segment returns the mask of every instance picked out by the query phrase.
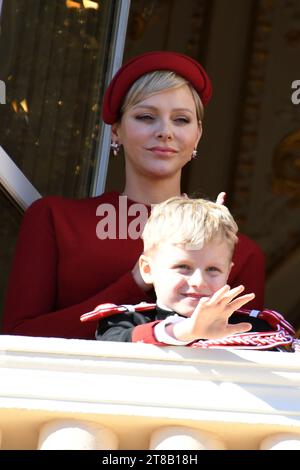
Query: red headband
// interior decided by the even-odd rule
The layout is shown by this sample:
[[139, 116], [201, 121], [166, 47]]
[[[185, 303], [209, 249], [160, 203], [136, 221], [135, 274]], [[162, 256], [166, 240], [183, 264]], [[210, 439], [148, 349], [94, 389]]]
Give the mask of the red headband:
[[131, 85], [140, 77], [144, 74], [158, 70], [164, 70], [173, 71], [187, 80], [194, 88], [199, 95], [204, 106], [209, 102], [212, 92], [212, 88], [210, 80], [202, 66], [195, 60], [188, 56], [176, 52], [164, 51], [153, 51], [137, 56], [131, 59], [120, 68], [113, 78], [105, 92], [103, 102], [102, 117], [104, 122], [108, 124], [116, 123], [119, 118], [120, 109], [124, 98]]

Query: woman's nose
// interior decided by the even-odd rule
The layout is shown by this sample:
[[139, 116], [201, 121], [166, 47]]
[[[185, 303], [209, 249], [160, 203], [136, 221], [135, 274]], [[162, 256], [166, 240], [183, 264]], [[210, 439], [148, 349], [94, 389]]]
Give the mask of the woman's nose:
[[169, 124], [165, 122], [161, 122], [156, 132], [156, 137], [161, 140], [168, 140], [172, 138], [172, 131]]

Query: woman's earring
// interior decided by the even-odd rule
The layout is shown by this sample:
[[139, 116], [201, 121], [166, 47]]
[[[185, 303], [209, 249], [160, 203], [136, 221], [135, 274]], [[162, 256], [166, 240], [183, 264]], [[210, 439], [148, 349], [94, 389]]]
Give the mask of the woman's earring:
[[197, 158], [197, 151], [195, 148], [192, 153], [192, 157], [193, 159]]
[[116, 157], [118, 155], [120, 148], [120, 144], [119, 144], [116, 142], [111, 142], [111, 148], [114, 156]]

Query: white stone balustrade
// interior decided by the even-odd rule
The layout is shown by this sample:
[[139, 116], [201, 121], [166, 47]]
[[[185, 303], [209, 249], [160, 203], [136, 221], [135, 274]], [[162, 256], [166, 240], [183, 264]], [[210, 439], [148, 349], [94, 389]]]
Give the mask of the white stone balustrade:
[[221, 438], [210, 432], [186, 427], [184, 426], [166, 426], [158, 429], [151, 434], [149, 450], [224, 450], [227, 448]]
[[280, 434], [275, 434], [267, 437], [261, 442], [260, 447], [261, 450], [300, 450], [300, 433], [297, 434], [293, 433], [278, 433]]
[[102, 450], [109, 449], [114, 450], [118, 449], [118, 437], [113, 431], [98, 424], [75, 420], [62, 420], [56, 420], [45, 424], [40, 431], [37, 449], [40, 450]]
[[162, 348], [152, 345], [119, 343], [12, 336], [0, 336], [0, 364], [1, 374], [0, 397], [0, 436], [3, 450], [26, 449], [154, 449], [158, 450], [187, 449], [300, 449], [300, 354], [220, 349], [216, 350], [195, 350], [185, 347], [172, 347]]

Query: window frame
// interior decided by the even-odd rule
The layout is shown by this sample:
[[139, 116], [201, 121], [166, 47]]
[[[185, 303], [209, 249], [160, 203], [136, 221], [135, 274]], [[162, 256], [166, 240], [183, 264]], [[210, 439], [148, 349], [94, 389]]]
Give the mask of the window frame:
[[[33, 202], [42, 196], [39, 192], [0, 145], [0, 189], [4, 191], [17, 207], [23, 211]], [[110, 49], [110, 60], [105, 75], [106, 86], [122, 63], [131, 0], [120, 0], [116, 2], [116, 9], [114, 14], [112, 32], [112, 37]], [[105, 189], [110, 149], [110, 137], [111, 133], [110, 126], [103, 123], [99, 135], [98, 143], [95, 150], [95, 160], [96, 164], [92, 179], [90, 191], [90, 196], [100, 195]], [[3, 0], [0, 0], [0, 20], [3, 3]]]

